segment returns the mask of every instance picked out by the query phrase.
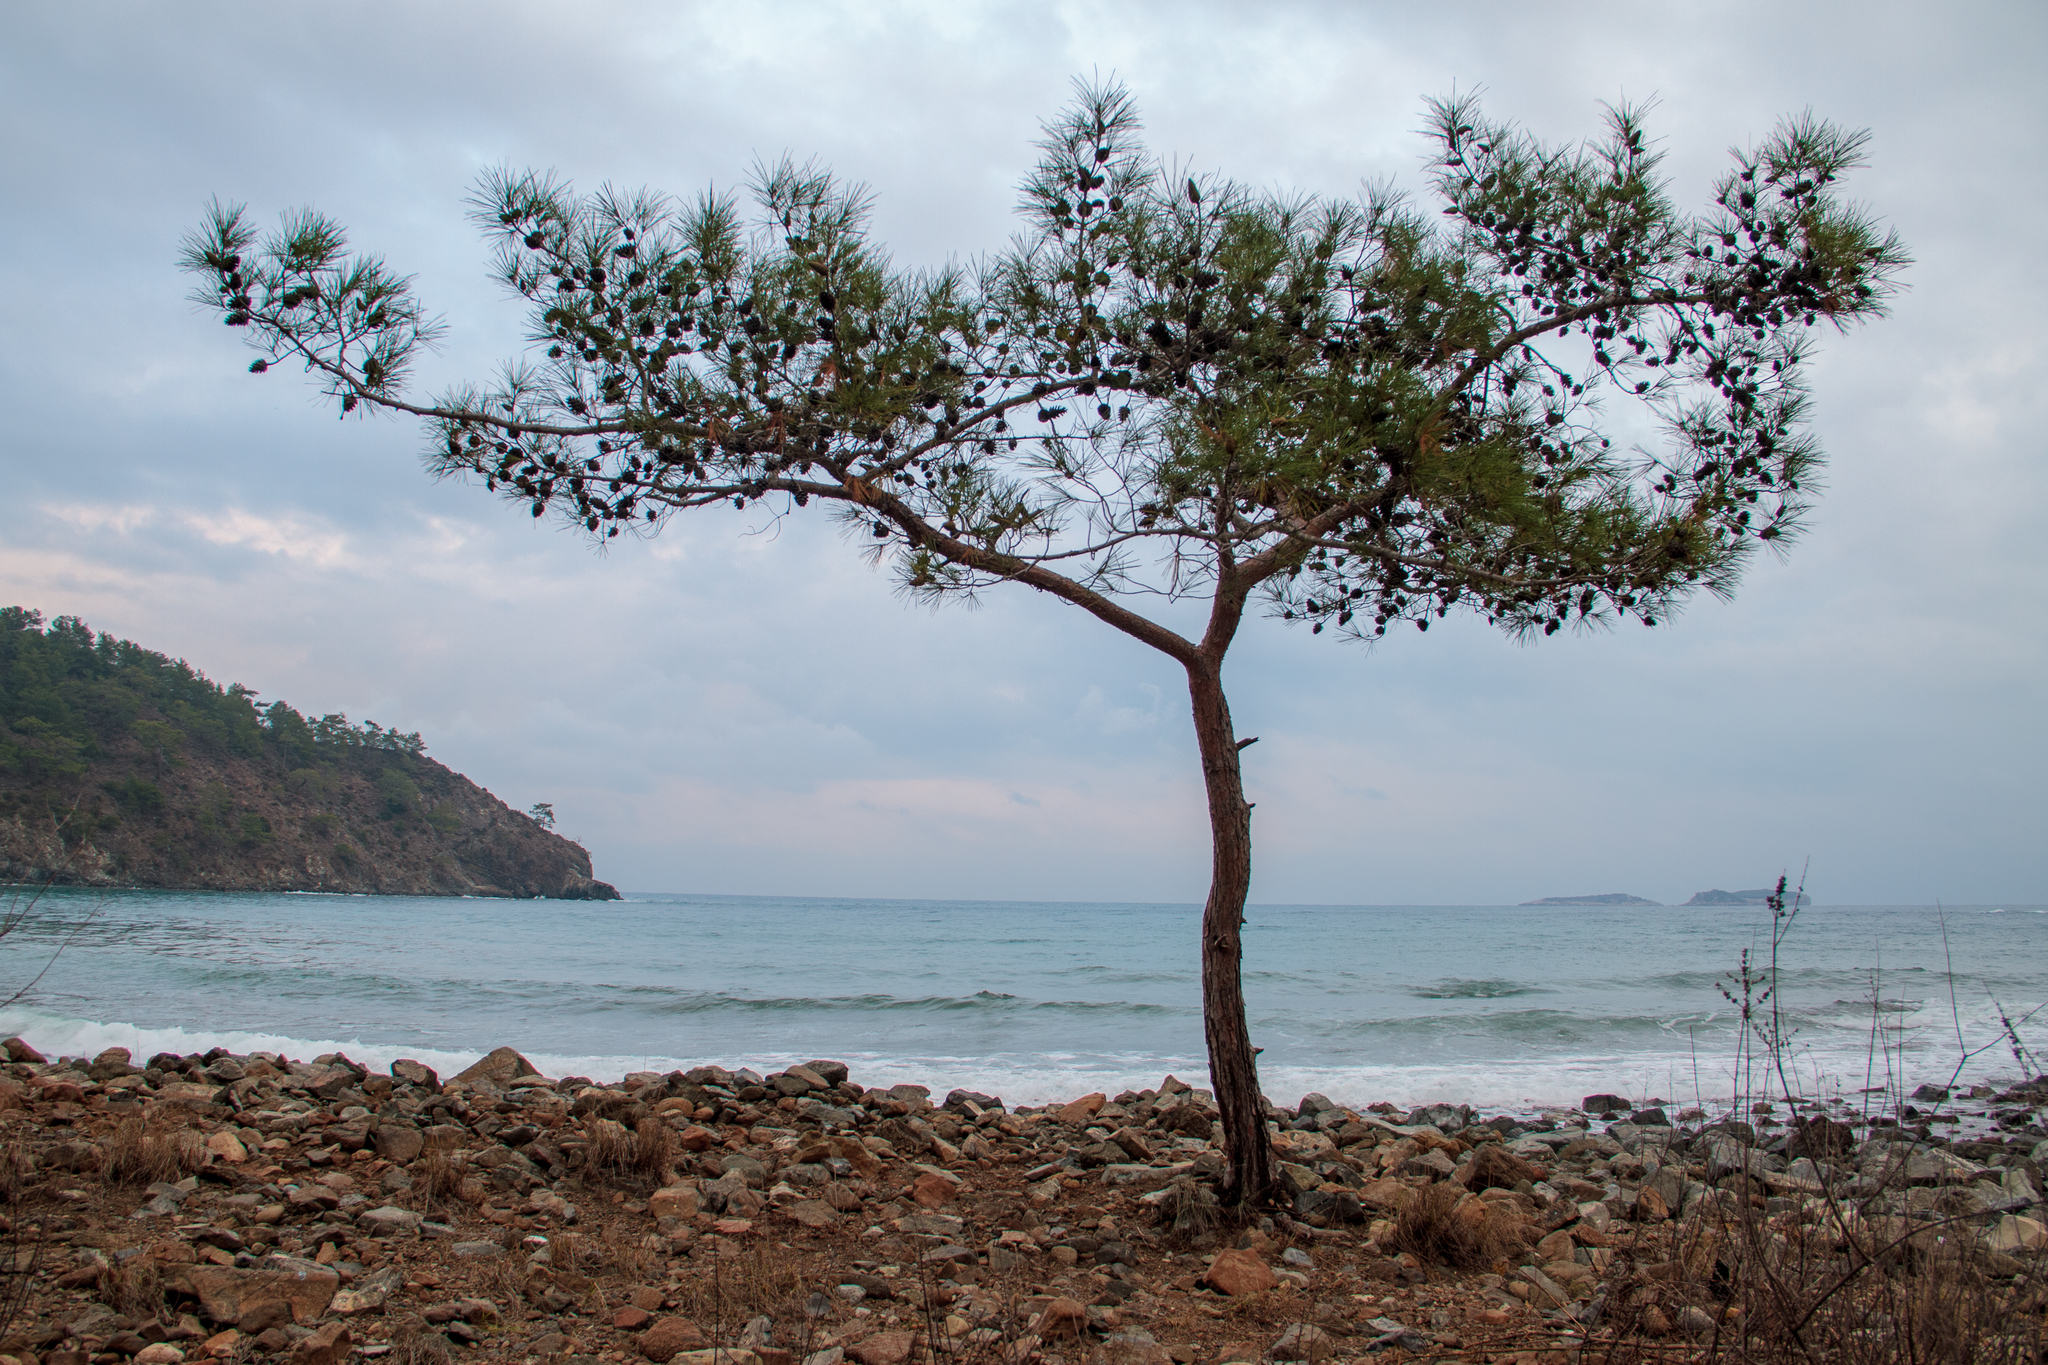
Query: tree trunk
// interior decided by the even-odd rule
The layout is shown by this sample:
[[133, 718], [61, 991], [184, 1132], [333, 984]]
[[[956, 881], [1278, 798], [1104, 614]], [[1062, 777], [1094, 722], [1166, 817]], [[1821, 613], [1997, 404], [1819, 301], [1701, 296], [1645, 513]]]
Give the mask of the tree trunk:
[[1202, 921], [1203, 1014], [1213, 1090], [1221, 1112], [1227, 1163], [1223, 1194], [1226, 1203], [1261, 1201], [1273, 1187], [1273, 1169], [1253, 1046], [1250, 1039], [1241, 977], [1243, 911], [1250, 880], [1250, 808], [1244, 799], [1239, 753], [1220, 676], [1220, 662], [1205, 657], [1187, 666], [1195, 726], [1212, 826], [1212, 882]]

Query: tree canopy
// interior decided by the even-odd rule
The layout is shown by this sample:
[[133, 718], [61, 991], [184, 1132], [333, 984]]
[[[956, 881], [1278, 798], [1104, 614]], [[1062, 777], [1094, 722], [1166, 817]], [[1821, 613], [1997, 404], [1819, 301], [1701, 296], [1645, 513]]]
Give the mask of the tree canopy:
[[[868, 193], [790, 159], [758, 169], [749, 213], [731, 196], [576, 190], [547, 173], [487, 174], [471, 202], [505, 284], [528, 304], [528, 349], [495, 380], [414, 402], [402, 382], [438, 329], [406, 277], [349, 250], [339, 225], [305, 210], [262, 235], [241, 208], [216, 205], [184, 252], [202, 304], [248, 332], [259, 372], [288, 359], [310, 369], [345, 414], [380, 407], [426, 419], [430, 465], [605, 540], [698, 507], [766, 505], [777, 516], [823, 502], [914, 597], [943, 601], [1017, 581], [1071, 602], [1186, 668], [1216, 850], [1203, 933], [1205, 1019], [1234, 1195], [1265, 1196], [1273, 1181], [1238, 975], [1251, 829], [1220, 667], [1252, 599], [1285, 619], [1367, 641], [1465, 609], [1518, 636], [1633, 618], [1654, 625], [1697, 592], [1729, 593], [1755, 550], [1791, 539], [1811, 505], [1819, 463], [1800, 373], [1817, 329], [1878, 315], [1907, 258], [1899, 242], [1839, 192], [1866, 139], [1802, 116], [1735, 158], [1701, 213], [1675, 208], [1637, 108], [1611, 108], [1604, 135], [1581, 146], [1551, 147], [1462, 97], [1429, 105], [1431, 212], [1384, 185], [1347, 200], [1277, 192], [1169, 167], [1144, 146], [1130, 99], [1116, 86], [1086, 86], [1046, 131], [1022, 191], [1018, 238], [969, 266], [901, 269], [867, 233]], [[1190, 639], [1146, 612], [1150, 601], [1206, 601], [1205, 633]]]

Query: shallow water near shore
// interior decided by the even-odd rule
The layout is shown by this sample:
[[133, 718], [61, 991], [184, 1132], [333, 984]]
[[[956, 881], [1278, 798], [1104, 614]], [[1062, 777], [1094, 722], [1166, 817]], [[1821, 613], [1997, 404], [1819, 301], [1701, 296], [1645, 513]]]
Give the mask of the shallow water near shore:
[[[303, 1058], [334, 1050], [379, 1066], [408, 1055], [450, 1072], [494, 1046], [514, 1045], [550, 1074], [604, 1078], [711, 1062], [766, 1070], [818, 1056], [846, 1060], [863, 1083], [962, 1086], [1022, 1103], [1157, 1084], [1166, 1072], [1205, 1085], [1194, 906], [869, 900], [638, 894], [615, 903], [54, 890], [0, 947], [0, 996], [48, 970], [24, 1001], [0, 1011], [0, 1034], [20, 1034], [48, 1054], [268, 1049]], [[1245, 984], [1264, 1090], [1283, 1104], [1318, 1090], [1343, 1103], [1465, 1101], [1493, 1113], [1572, 1103], [1596, 1090], [1687, 1104], [1731, 1094], [1739, 1018], [1716, 984], [1734, 989], [1739, 953], [1768, 960], [1769, 912], [1761, 907], [1253, 907], [1247, 912]], [[1963, 1079], [2014, 1078], [2022, 1068], [2001, 1038], [2000, 1007], [2015, 1021], [2048, 999], [2048, 915], [2039, 907], [1820, 907], [1803, 909], [1780, 954], [1780, 991], [1795, 1086], [1811, 1096], [1950, 1079], [1961, 1052], [1982, 1047]], [[2018, 1027], [2029, 1046], [2048, 1046], [2047, 1010]]]

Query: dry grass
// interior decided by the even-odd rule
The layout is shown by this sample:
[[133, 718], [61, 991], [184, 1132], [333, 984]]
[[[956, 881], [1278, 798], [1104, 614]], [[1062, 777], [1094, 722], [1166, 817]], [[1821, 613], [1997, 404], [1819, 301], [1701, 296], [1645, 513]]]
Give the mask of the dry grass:
[[124, 1119], [106, 1141], [100, 1175], [108, 1184], [149, 1184], [174, 1181], [203, 1167], [208, 1157], [201, 1138], [189, 1130], [172, 1127], [156, 1119], [139, 1116]]
[[599, 1175], [616, 1177], [628, 1173], [634, 1165], [634, 1138], [622, 1124], [612, 1119], [593, 1119], [587, 1125], [583, 1157], [587, 1169]]
[[673, 1169], [674, 1152], [671, 1131], [659, 1117], [647, 1117], [638, 1124], [633, 1141], [632, 1168], [638, 1174], [659, 1184]]
[[1180, 1180], [1171, 1187], [1166, 1198], [1158, 1207], [1158, 1226], [1162, 1229], [1165, 1243], [1170, 1247], [1188, 1249], [1210, 1245], [1225, 1229], [1243, 1225], [1247, 1217], [1243, 1210], [1227, 1210], [1219, 1204], [1213, 1192], [1189, 1180]]
[[419, 1212], [430, 1215], [457, 1202], [472, 1204], [479, 1202], [483, 1194], [481, 1185], [471, 1178], [467, 1165], [444, 1146], [429, 1147], [412, 1168], [413, 1183], [411, 1193]]
[[678, 1313], [699, 1323], [715, 1343], [728, 1344], [728, 1335], [755, 1317], [785, 1318], [797, 1313], [808, 1292], [801, 1269], [787, 1249], [756, 1241], [733, 1256], [712, 1257], [709, 1275], [691, 1275], [678, 1290]]
[[395, 1365], [449, 1365], [452, 1357], [449, 1340], [417, 1317], [409, 1316], [400, 1322], [390, 1339], [393, 1348], [391, 1359]]
[[1678, 1231], [1674, 1260], [1639, 1267], [1612, 1280], [1602, 1365], [1674, 1358], [1751, 1365], [1825, 1362], [1829, 1365], [2038, 1365], [2048, 1347], [2042, 1312], [2048, 1308], [2048, 1257], [1996, 1258], [1981, 1250], [1969, 1225], [1874, 1219], [1835, 1229], [1774, 1219], [1747, 1205], [1728, 1215], [1697, 1219]]
[[29, 1304], [30, 1297], [41, 1271], [44, 1243], [40, 1237], [28, 1238], [22, 1228], [25, 1213], [23, 1196], [28, 1177], [35, 1169], [34, 1156], [26, 1145], [16, 1140], [0, 1151], [0, 1222], [5, 1224], [0, 1230], [0, 1338], [6, 1337]]
[[133, 1256], [126, 1260], [102, 1267], [94, 1287], [101, 1301], [119, 1313], [146, 1320], [158, 1317], [164, 1308], [165, 1291], [157, 1263], [148, 1256]]
[[1499, 1212], [1454, 1184], [1442, 1183], [1421, 1187], [1396, 1219], [1391, 1248], [1410, 1253], [1426, 1265], [1444, 1265], [1463, 1270], [1484, 1270], [1503, 1259], [1509, 1250], [1504, 1218]]

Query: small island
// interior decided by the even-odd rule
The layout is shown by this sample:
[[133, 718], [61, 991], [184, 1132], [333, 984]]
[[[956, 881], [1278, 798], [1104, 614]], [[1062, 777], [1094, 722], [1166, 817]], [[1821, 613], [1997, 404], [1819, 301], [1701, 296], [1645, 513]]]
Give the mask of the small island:
[[[1766, 888], [1730, 892], [1718, 889], [1713, 889], [1697, 892], [1684, 904], [1688, 906], [1764, 906], [1774, 893], [1774, 888]], [[1811, 905], [1811, 898], [1801, 893], [1788, 893], [1788, 900], [1797, 905]]]
[[1522, 902], [1522, 906], [1661, 906], [1662, 903], [1623, 893], [1602, 893], [1584, 895], [1551, 897]]

